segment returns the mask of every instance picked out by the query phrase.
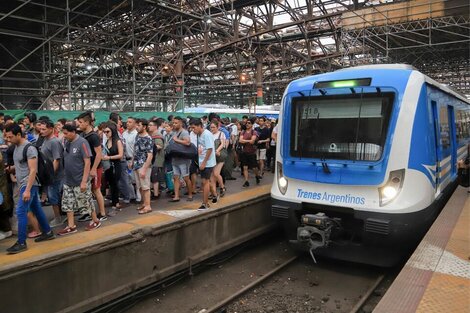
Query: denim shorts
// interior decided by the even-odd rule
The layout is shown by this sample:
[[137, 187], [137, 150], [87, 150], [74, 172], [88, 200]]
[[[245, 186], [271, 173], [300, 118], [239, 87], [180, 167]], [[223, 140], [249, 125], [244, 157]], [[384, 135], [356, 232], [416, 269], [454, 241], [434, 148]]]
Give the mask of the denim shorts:
[[172, 164], [173, 170], [173, 175], [176, 176], [182, 177], [186, 177], [190, 175], [190, 166], [191, 160], [187, 159], [189, 160], [186, 160], [175, 162]]
[[48, 202], [52, 205], [60, 205], [61, 203], [62, 194], [63, 188], [63, 181], [61, 180], [57, 180], [59, 181], [54, 181], [51, 185], [47, 186], [47, 192]]

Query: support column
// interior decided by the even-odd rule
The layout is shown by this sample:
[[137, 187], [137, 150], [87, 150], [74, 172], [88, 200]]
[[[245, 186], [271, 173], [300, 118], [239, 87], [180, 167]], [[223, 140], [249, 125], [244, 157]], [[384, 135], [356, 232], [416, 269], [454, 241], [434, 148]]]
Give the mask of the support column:
[[176, 95], [177, 97], [176, 110], [180, 110], [184, 113], [185, 108], [184, 99], [184, 77], [183, 68], [184, 64], [183, 55], [183, 44], [182, 39], [179, 39], [179, 44], [180, 50], [179, 54], [178, 59], [175, 65], [175, 75], [177, 80]]
[[262, 83], [263, 83], [262, 63], [259, 59], [258, 59], [257, 63], [256, 78], [256, 85], [257, 89], [256, 100], [256, 106], [263, 105], [263, 87]]

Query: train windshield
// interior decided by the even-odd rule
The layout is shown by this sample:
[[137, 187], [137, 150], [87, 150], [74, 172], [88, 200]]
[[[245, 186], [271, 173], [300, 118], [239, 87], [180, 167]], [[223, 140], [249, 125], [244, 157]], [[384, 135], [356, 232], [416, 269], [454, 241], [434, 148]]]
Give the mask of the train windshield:
[[381, 158], [385, 143], [394, 97], [394, 91], [387, 92], [376, 88], [351, 88], [346, 93], [340, 94], [337, 88], [334, 95], [326, 90], [321, 90], [317, 95], [312, 92], [308, 96], [300, 92], [301, 96], [292, 98], [292, 125], [290, 139], [290, 153], [292, 157], [361, 161], [377, 161]]

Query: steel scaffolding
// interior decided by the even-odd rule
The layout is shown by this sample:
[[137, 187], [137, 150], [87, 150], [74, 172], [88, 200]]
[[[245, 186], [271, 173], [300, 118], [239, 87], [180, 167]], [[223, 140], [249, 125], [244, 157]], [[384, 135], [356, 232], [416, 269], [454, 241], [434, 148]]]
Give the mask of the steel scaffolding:
[[465, 0], [436, 1], [432, 0], [398, 1], [375, 1], [303, 0], [281, 1], [239, 0], [224, 1], [210, 0], [172, 0], [11, 0], [0, 3], [0, 106], [6, 109], [105, 110], [127, 111], [136, 110], [170, 111], [205, 103], [221, 103], [239, 107], [257, 103], [278, 104], [286, 84], [294, 78], [359, 64], [389, 62], [409, 63], [438, 80], [470, 96], [470, 45], [469, 2]]

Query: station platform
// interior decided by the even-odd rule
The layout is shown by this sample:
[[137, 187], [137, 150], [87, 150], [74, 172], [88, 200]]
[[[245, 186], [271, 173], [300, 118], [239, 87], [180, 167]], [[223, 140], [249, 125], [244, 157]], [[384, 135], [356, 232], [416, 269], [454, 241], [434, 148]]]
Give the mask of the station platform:
[[467, 188], [458, 187], [434, 223], [400, 273], [376, 307], [373, 312], [380, 313], [398, 312], [403, 313], [411, 312], [434, 313], [440, 312], [465, 313], [470, 312], [470, 195]]
[[138, 215], [135, 205], [126, 207], [118, 215], [103, 222], [101, 228], [91, 231], [84, 231], [85, 223], [76, 223], [80, 230], [76, 233], [41, 243], [28, 240], [28, 250], [15, 255], [7, 255], [5, 250], [15, 242], [16, 238], [10, 238], [0, 241], [0, 289], [2, 293], [0, 304], [0, 311], [12, 313], [21, 312], [84, 312], [137, 289], [160, 280], [230, 248], [256, 237], [274, 228], [275, 224], [270, 215], [270, 191], [273, 175], [267, 172], [260, 185], [242, 189], [242, 178], [226, 182], [227, 194], [216, 204], [211, 204], [211, 208], [205, 211], [196, 211], [202, 201], [202, 194], [197, 194], [192, 202], [187, 202], [184, 196], [178, 203], [168, 203], [169, 197], [164, 196], [152, 202], [153, 212], [143, 215]]

